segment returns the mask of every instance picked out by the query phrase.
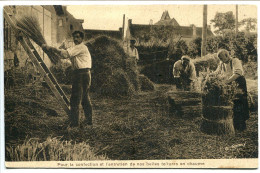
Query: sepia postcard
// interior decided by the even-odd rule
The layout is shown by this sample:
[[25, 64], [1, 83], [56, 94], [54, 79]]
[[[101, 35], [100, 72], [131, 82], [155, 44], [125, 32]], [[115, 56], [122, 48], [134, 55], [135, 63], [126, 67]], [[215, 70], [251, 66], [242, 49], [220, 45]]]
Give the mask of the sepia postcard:
[[258, 91], [257, 46], [258, 32], [257, 15], [258, 7], [257, 3], [212, 4], [161, 2], [147, 4], [134, 2], [117, 3], [88, 3], [81, 4], [47, 5], [41, 4], [33, 5], [9, 4], [3, 6], [3, 45], [3, 78], [4, 99], [3, 103], [4, 141], [4, 159], [6, 168], [213, 168], [258, 168]]

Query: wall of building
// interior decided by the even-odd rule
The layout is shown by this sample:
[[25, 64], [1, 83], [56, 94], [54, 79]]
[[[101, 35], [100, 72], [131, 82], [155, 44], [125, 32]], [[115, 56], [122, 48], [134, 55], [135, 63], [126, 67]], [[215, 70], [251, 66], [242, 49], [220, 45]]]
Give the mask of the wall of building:
[[77, 19], [72, 15], [68, 12], [67, 13], [66, 7], [62, 7], [64, 11], [64, 15], [59, 15], [57, 18], [57, 29], [59, 32], [57, 34], [57, 41], [58, 43], [62, 43], [65, 40], [71, 37], [72, 37], [72, 32], [76, 30], [84, 31], [82, 26], [82, 22], [83, 24], [84, 20]]
[[[57, 29], [55, 28], [56, 24], [56, 18], [55, 11], [50, 6], [46, 7], [42, 6], [13, 6], [12, 8], [16, 18], [19, 19], [19, 16], [25, 15], [29, 15], [36, 16], [39, 22], [40, 28], [41, 28], [41, 32], [46, 40], [47, 44], [54, 45], [55, 45], [57, 40], [55, 34], [56, 36], [56, 31]], [[28, 61], [30, 61], [30, 60], [27, 54], [23, 48], [20, 44], [16, 39], [14, 35], [12, 35], [11, 38], [5, 38], [8, 39], [12, 39], [18, 44], [6, 49], [5, 50], [4, 56], [5, 54], [5, 59], [10, 62], [10, 60], [14, 58], [14, 52], [16, 53], [20, 63], [19, 62], [20, 67], [21, 67], [25, 66]], [[40, 54], [47, 66], [51, 67], [51, 63], [48, 57], [42, 50], [38, 45], [33, 42], [32, 42], [37, 50], [39, 54]], [[9, 33], [12, 29], [8, 25]], [[7, 69], [10, 67], [6, 66], [4, 67]]]
[[[24, 15], [32, 15], [37, 17], [41, 30], [41, 32], [46, 40], [47, 44], [54, 46], [59, 46], [66, 38], [70, 37], [71, 33], [71, 24], [75, 29], [79, 29], [83, 30], [82, 25], [83, 20], [77, 20], [71, 15], [67, 12], [65, 7], [62, 7], [65, 11], [64, 15], [59, 16], [56, 12], [54, 7], [49, 5], [50, 6], [11, 6], [11, 9], [15, 16], [11, 17], [18, 17]], [[11, 27], [10, 27], [5, 20], [4, 25], [4, 50], [5, 70], [9, 69], [13, 65], [12, 62], [14, 58], [14, 53], [16, 53], [20, 63], [19, 62], [20, 67], [26, 66], [26, 62], [30, 61], [29, 57], [23, 48], [17, 40]], [[42, 57], [47, 66], [49, 67], [52, 65], [48, 57], [42, 50], [39, 46], [33, 43], [38, 52]], [[59, 19], [62, 19], [63, 23], [60, 27]]]

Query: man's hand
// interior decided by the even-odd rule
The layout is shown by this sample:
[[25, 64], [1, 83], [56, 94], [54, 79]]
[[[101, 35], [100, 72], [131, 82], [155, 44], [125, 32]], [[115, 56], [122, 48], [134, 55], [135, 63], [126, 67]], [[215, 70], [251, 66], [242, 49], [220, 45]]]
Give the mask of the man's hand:
[[42, 44], [41, 46], [43, 50], [50, 51], [51, 47], [46, 44]]

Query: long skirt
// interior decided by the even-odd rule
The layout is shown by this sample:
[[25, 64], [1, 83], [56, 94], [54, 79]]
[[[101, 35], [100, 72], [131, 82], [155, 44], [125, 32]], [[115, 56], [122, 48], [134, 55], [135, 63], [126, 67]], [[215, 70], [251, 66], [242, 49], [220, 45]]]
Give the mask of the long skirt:
[[242, 131], [246, 129], [246, 120], [250, 119], [249, 118], [249, 109], [247, 95], [247, 90], [246, 81], [244, 76], [240, 76], [237, 80], [236, 78], [236, 83], [238, 84], [238, 88], [240, 88], [243, 92], [239, 94], [238, 93], [233, 101], [233, 115], [234, 113], [233, 121], [235, 130], [240, 131]]

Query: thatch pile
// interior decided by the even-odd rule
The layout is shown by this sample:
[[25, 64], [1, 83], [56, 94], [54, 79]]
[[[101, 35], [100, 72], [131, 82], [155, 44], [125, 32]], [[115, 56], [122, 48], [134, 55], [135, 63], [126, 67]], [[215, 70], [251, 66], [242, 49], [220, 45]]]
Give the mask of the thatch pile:
[[[18, 29], [24, 34], [34, 41], [35, 43], [41, 47], [42, 45], [47, 43], [44, 37], [41, 32], [42, 30], [40, 26], [39, 22], [36, 16], [28, 15], [24, 15], [17, 17], [16, 22], [17, 29]], [[51, 51], [43, 50], [48, 56], [52, 63], [56, 64], [59, 60], [59, 55]]]
[[243, 92], [239, 90], [234, 82], [231, 84], [225, 84], [224, 82], [225, 80], [224, 79], [225, 77], [218, 75], [214, 75], [216, 76], [206, 76], [202, 82], [202, 97], [203, 105], [220, 106], [227, 106], [232, 105], [232, 102], [236, 94]]
[[213, 76], [211, 77], [207, 76], [202, 84], [202, 102], [203, 108], [202, 106], [203, 121], [201, 125], [201, 131], [208, 134], [227, 135], [234, 135], [235, 133], [233, 122], [233, 100], [237, 94], [242, 91], [238, 90], [235, 84], [228, 85], [223, 82], [223, 77], [219, 76]]
[[105, 36], [101, 36], [89, 41], [86, 44], [91, 54], [92, 58], [92, 83], [91, 90], [103, 96], [115, 97], [130, 96], [134, 95], [138, 91], [140, 90], [139, 74], [135, 60], [130, 58], [125, 52], [123, 48], [118, 41]]

